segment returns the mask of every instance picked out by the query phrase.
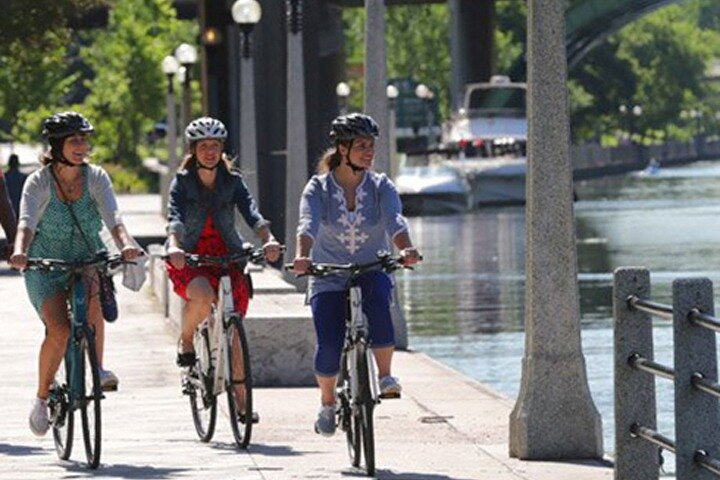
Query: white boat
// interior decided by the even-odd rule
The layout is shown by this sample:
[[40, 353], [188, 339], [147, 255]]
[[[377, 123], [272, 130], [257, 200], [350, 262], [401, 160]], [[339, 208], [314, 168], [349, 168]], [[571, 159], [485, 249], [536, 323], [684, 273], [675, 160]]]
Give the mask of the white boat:
[[406, 215], [439, 214], [444, 213], [463, 212], [472, 207], [472, 190], [467, 178], [461, 171], [455, 168], [441, 164], [402, 167], [394, 180], [403, 204], [403, 210]]
[[525, 105], [526, 84], [511, 82], [507, 76], [493, 76], [490, 82], [467, 85], [463, 106], [444, 126], [442, 150], [456, 153], [452, 158], [430, 162], [425, 170], [411, 170], [419, 167], [406, 167], [400, 170], [398, 186], [403, 202], [412, 202], [414, 206], [406, 208], [408, 214], [436, 213], [494, 205], [523, 204], [525, 200], [525, 193], [527, 125]]

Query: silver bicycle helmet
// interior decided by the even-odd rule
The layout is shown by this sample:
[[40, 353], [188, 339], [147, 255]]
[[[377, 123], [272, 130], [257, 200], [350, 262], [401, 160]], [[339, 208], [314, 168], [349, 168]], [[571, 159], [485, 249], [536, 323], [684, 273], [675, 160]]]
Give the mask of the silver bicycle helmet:
[[185, 131], [185, 135], [188, 142], [198, 141], [208, 139], [215, 139], [225, 141], [227, 138], [228, 133], [224, 124], [219, 120], [209, 117], [201, 117], [190, 122]]

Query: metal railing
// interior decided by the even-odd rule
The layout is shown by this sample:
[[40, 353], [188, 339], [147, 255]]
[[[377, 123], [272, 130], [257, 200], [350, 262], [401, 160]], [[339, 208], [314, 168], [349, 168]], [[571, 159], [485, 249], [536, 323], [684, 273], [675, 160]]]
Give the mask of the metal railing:
[[[718, 372], [715, 332], [720, 332], [720, 319], [714, 316], [712, 283], [706, 278], [677, 279], [673, 283], [673, 305], [666, 305], [650, 300], [650, 271], [640, 268], [619, 268], [614, 275], [613, 305], [615, 325], [614, 331], [615, 399], [615, 480], [658, 480], [660, 463], [659, 448], [676, 454], [676, 479], [681, 480], [712, 479], [720, 477], [720, 386], [717, 382]], [[655, 377], [673, 380], [675, 401], [675, 440], [657, 432]], [[671, 320], [673, 328], [674, 359], [672, 367], [655, 362], [653, 358], [652, 317]]]

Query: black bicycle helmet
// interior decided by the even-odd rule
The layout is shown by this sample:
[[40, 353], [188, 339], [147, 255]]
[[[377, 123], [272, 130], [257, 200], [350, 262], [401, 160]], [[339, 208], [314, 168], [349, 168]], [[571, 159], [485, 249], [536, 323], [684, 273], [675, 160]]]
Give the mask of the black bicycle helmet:
[[94, 128], [86, 118], [82, 114], [72, 111], [68, 111], [54, 114], [43, 121], [42, 128], [42, 136], [48, 140], [58, 140], [76, 134], [89, 134], [94, 132]]
[[215, 139], [225, 141], [228, 135], [225, 125], [219, 120], [209, 117], [201, 117], [190, 122], [185, 131], [186, 139], [190, 142], [208, 139]]
[[367, 115], [359, 113], [350, 113], [352, 114], [342, 115], [335, 118], [331, 125], [330, 137], [333, 142], [350, 141], [360, 137], [370, 137], [377, 138], [379, 135], [379, 129], [378, 125], [373, 118]]

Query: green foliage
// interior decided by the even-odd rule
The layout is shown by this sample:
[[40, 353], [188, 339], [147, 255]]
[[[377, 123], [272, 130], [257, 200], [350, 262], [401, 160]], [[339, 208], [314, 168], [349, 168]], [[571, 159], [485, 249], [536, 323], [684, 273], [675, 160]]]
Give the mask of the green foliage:
[[95, 75], [87, 84], [90, 93], [83, 102], [97, 130], [95, 156], [103, 162], [114, 161], [130, 167], [139, 168], [138, 146], [155, 121], [163, 116], [165, 79], [160, 68], [160, 62], [182, 40], [187, 40], [190, 30], [175, 18], [175, 13], [169, 0], [123, 0], [117, 2], [110, 16], [108, 28], [89, 35], [90, 46], [82, 49], [82, 56]]
[[[449, 84], [450, 58], [448, 37], [449, 33], [449, 13], [446, 5], [411, 5], [407, 6], [389, 6], [386, 10], [386, 41], [388, 78], [401, 78], [410, 77], [427, 85], [435, 91], [444, 115], [447, 115], [449, 108]], [[350, 106], [354, 109], [362, 109], [362, 67], [364, 60], [364, 36], [365, 14], [364, 9], [356, 8], [343, 10], [343, 21], [345, 32], [345, 53], [349, 75], [348, 81], [352, 90]]]

